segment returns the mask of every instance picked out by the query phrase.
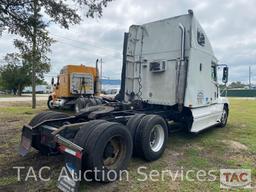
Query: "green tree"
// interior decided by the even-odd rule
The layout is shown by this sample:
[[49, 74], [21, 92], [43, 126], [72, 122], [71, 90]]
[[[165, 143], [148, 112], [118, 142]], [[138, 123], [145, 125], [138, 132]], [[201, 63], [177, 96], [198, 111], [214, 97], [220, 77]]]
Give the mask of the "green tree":
[[[3, 89], [7, 90], [12, 91], [15, 96], [16, 94], [20, 96], [25, 86], [27, 86], [31, 85], [31, 65], [27, 62], [26, 61], [21, 54], [13, 53], [9, 53], [11, 54], [7, 54], [4, 58], [4, 62], [5, 60], [6, 64], [1, 66], [0, 69], [0, 81], [2, 88]], [[40, 69], [36, 69], [37, 74], [36, 81], [37, 84], [41, 84], [44, 83], [43, 73], [45, 73], [49, 71], [48, 65], [47, 65], [43, 63], [39, 65], [45, 68]]]
[[73, 24], [77, 24], [82, 20], [76, 9], [81, 8], [81, 10], [87, 10], [86, 17], [101, 17], [103, 8], [107, 6], [108, 2], [113, 0], [40, 0], [0, 0], [0, 35], [3, 30], [7, 30], [9, 33], [19, 35], [23, 40], [17, 39], [14, 42], [15, 46], [19, 49], [24, 59], [30, 64], [32, 73], [32, 108], [36, 107], [35, 87], [36, 83], [37, 69], [42, 69], [41, 64], [50, 64], [50, 60], [47, 56], [47, 53], [50, 52], [50, 47], [54, 40], [50, 38], [47, 29], [50, 23], [54, 22], [67, 29]]
[[235, 81], [237, 82], [233, 82], [227, 87], [232, 89], [233, 88], [245, 88], [245, 86], [247, 86], [239, 81]]
[[31, 82], [30, 77], [27, 71], [29, 71], [25, 68], [28, 66], [22, 64], [22, 62], [20, 56], [17, 54], [11, 53], [13, 54], [7, 54], [4, 59], [5, 60], [7, 64], [0, 67], [0, 76], [1, 80], [2, 88], [6, 90], [12, 91], [12, 92], [15, 96], [16, 94], [21, 95], [22, 91], [26, 85], [30, 84]]

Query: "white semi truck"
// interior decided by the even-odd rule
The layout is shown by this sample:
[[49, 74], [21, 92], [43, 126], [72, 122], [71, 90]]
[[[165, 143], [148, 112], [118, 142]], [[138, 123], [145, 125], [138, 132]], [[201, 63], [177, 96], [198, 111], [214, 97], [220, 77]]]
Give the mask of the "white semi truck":
[[[191, 10], [189, 14], [162, 20], [142, 25], [134, 25], [130, 27], [127, 43], [126, 64], [126, 73], [123, 79], [125, 83], [123, 91], [125, 101], [138, 100], [154, 105], [168, 106], [170, 107], [177, 106], [179, 111], [188, 110], [193, 118], [193, 122], [188, 131], [198, 132], [204, 129], [217, 124], [221, 121], [224, 109], [228, 113], [228, 102], [226, 98], [220, 97], [220, 92], [217, 80], [217, 72], [218, 62], [214, 54], [210, 43], [204, 31], [199, 23], [193, 15]], [[225, 72], [223, 80], [225, 84], [227, 78], [227, 74]], [[225, 66], [224, 71], [228, 70]]]
[[220, 96], [220, 92], [217, 80], [217, 67], [223, 67], [223, 73], [222, 81], [227, 84], [228, 76], [228, 66], [220, 65], [215, 57], [210, 43], [204, 31], [194, 16], [191, 10], [188, 14], [140, 25], [132, 25], [124, 37], [122, 79], [120, 92], [115, 101], [102, 105], [91, 107], [73, 116], [62, 113], [50, 111], [40, 113], [33, 118], [29, 124], [23, 126], [20, 154], [26, 155], [31, 146], [43, 153], [48, 155], [63, 152], [65, 156], [65, 165], [69, 173], [69, 177], [60, 179], [57, 186], [64, 191], [79, 191], [79, 180], [73, 179], [81, 172], [98, 169], [96, 173], [92, 171], [88, 175], [98, 181], [107, 182], [127, 167], [128, 162], [133, 154], [141, 157], [147, 161], [153, 161], [159, 159], [165, 150], [168, 134], [174, 128], [168, 123], [172, 121], [182, 123], [185, 131], [196, 133], [213, 126], [224, 127], [227, 122], [229, 110], [229, 104], [227, 99]]

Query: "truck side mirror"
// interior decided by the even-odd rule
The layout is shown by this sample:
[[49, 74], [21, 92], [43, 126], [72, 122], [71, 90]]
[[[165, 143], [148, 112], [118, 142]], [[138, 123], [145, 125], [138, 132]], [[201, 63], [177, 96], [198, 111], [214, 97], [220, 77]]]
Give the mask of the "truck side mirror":
[[223, 69], [223, 73], [222, 82], [226, 84], [228, 81], [228, 67], [224, 67]]
[[54, 77], [52, 77], [51, 82], [52, 87], [54, 84]]

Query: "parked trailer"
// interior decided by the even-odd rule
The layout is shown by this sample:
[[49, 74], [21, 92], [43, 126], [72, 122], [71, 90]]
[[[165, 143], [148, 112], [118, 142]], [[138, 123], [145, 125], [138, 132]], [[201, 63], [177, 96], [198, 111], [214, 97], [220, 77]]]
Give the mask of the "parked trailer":
[[[228, 121], [229, 105], [227, 98], [220, 97], [219, 87], [217, 81], [217, 69], [218, 65], [207, 36], [190, 10], [188, 14], [141, 25], [130, 26], [129, 33], [125, 33], [123, 55], [122, 84], [118, 97], [120, 101], [110, 102], [106, 104], [91, 107], [73, 116], [51, 111], [40, 113], [34, 117], [28, 125], [24, 125], [22, 132], [22, 139], [20, 147], [20, 154], [25, 155], [29, 152], [30, 145], [46, 155], [64, 152], [65, 156], [65, 165], [70, 175], [58, 181], [58, 187], [64, 191], [79, 191], [79, 182], [75, 179], [80, 172], [97, 169], [99, 172], [90, 172], [89, 176], [97, 181], [109, 182], [122, 170], [126, 169], [128, 162], [133, 154], [150, 162], [159, 159], [164, 152], [169, 132], [174, 131], [168, 122], [173, 121], [183, 123], [185, 131], [197, 133], [211, 126], [224, 127]], [[228, 73], [228, 68], [224, 65], [222, 82], [227, 83]]]

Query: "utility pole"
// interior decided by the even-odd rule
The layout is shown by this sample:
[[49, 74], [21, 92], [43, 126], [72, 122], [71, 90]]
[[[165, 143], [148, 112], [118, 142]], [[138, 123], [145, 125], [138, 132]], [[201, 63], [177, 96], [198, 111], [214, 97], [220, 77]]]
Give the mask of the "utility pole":
[[102, 69], [102, 65], [103, 61], [102, 63], [102, 57], [100, 60], [101, 64], [100, 69], [100, 89], [102, 92], [102, 76], [103, 70]]
[[249, 66], [249, 89], [251, 89], [251, 66]]
[[32, 45], [32, 108], [35, 109], [36, 107], [36, 69], [36, 64], [37, 60], [36, 55], [37, 55], [36, 50], [36, 44], [37, 28], [37, 24], [38, 10], [38, 4], [37, 0], [34, 0], [33, 3], [34, 20], [33, 27]]

